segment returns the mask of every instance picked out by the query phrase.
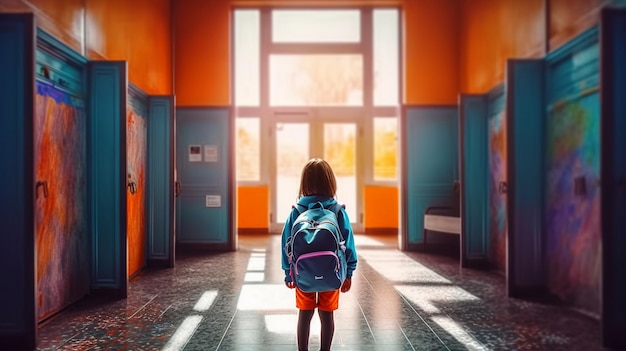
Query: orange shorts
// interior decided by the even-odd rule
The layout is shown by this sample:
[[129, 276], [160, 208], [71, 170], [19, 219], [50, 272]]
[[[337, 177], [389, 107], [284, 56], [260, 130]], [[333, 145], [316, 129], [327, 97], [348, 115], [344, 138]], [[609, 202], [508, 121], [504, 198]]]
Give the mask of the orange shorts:
[[330, 312], [338, 309], [339, 295], [340, 294], [339, 290], [335, 290], [331, 291], [315, 293], [316, 292], [304, 292], [297, 288], [296, 289], [296, 307], [301, 310], [312, 310], [316, 308], [320, 310]]

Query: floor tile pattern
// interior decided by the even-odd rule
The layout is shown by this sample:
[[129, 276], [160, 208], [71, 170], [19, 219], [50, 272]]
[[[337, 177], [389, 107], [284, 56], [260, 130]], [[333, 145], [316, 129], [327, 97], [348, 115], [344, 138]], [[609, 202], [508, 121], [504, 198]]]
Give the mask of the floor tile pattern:
[[[222, 253], [178, 253], [175, 268], [149, 269], [130, 283], [128, 296], [125, 300], [89, 295], [40, 327], [38, 350], [208, 350], [266, 351], [297, 350], [295, 332], [297, 316], [294, 293], [284, 286], [280, 260], [280, 237], [273, 235], [239, 235], [239, 251]], [[339, 310], [335, 313], [336, 329], [332, 350], [383, 351], [417, 350], [601, 350], [600, 321], [558, 305], [510, 298], [506, 297], [505, 278], [493, 272], [460, 268], [457, 259], [438, 254], [398, 251], [395, 239], [389, 237], [357, 235], [356, 239], [359, 263], [353, 279], [352, 291], [341, 295]], [[319, 321], [315, 316], [312, 325], [310, 350], [319, 350]]]

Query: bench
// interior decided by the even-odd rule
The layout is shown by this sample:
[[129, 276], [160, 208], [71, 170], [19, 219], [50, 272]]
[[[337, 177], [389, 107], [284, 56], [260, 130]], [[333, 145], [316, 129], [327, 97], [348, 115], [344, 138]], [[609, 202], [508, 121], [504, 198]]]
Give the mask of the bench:
[[[452, 208], [441, 206], [429, 206], [424, 213], [424, 223], [423, 230], [424, 248], [427, 243], [427, 231], [434, 231], [459, 235], [461, 234], [461, 218], [450, 214], [454, 212]], [[442, 212], [446, 214], [435, 214], [432, 212]]]

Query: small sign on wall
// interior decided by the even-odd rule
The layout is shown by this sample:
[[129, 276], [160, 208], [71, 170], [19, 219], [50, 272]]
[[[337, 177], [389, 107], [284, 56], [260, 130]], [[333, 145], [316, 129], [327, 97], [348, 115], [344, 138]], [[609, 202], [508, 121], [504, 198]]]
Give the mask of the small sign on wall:
[[201, 145], [189, 145], [189, 162], [201, 162], [202, 160]]
[[204, 206], [213, 208], [217, 207], [221, 207], [221, 196], [219, 195], [206, 195], [206, 205]]
[[204, 148], [204, 158], [205, 162], [217, 162], [218, 160], [218, 147], [215, 145], [205, 145]]

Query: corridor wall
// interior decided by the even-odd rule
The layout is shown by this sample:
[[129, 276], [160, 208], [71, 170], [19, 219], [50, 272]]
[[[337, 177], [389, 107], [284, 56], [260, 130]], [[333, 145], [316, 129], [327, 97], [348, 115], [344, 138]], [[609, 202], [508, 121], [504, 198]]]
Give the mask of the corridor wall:
[[488, 229], [489, 227], [488, 259], [493, 269], [501, 273], [506, 274], [507, 240], [507, 184], [508, 180], [507, 175], [507, 130], [506, 107], [506, 93], [505, 84], [500, 84], [487, 93], [487, 117], [489, 180], [488, 190], [489, 216]]
[[402, 202], [407, 204], [403, 212], [402, 229], [403, 249], [418, 249], [423, 248], [424, 237], [422, 233], [424, 212], [428, 206], [443, 206], [448, 207], [453, 211], [459, 207], [458, 196], [455, 192], [455, 182], [459, 180], [458, 131], [458, 115], [456, 106], [405, 106], [402, 113], [400, 131], [402, 131], [402, 169], [405, 170], [402, 176], [402, 187], [407, 190], [402, 195]]
[[544, 201], [546, 278], [549, 291], [573, 306], [598, 317], [600, 310], [601, 243], [600, 226], [600, 111], [599, 86], [599, 54], [598, 27], [593, 27], [546, 57], [546, 64], [545, 181], [546, 192]]
[[38, 320], [42, 321], [83, 297], [89, 292], [90, 238], [88, 215], [87, 161], [86, 60], [44, 32], [39, 31], [37, 37], [36, 66], [36, 94], [34, 122], [35, 212], [35, 244], [37, 255], [37, 302]]
[[128, 90], [126, 117], [127, 183], [127, 201], [126, 208], [128, 220], [127, 234], [128, 238], [128, 277], [132, 277], [141, 271], [146, 265], [147, 234], [146, 230], [147, 219], [146, 215], [147, 153], [148, 105], [148, 96], [133, 84], [129, 84]]
[[601, 93], [601, 170], [601, 215], [602, 250], [601, 303], [603, 342], [606, 347], [618, 348], [626, 345], [626, 309], [626, 283], [623, 269], [626, 265], [626, 256], [623, 251], [626, 246], [626, 237], [623, 232], [626, 227], [626, 158], [626, 101], [626, 30], [626, 9], [605, 9], [602, 14], [600, 45]]
[[466, 267], [484, 267], [488, 265], [489, 226], [488, 218], [489, 214], [489, 182], [487, 109], [488, 105], [487, 94], [461, 94], [459, 98], [459, 161], [461, 189], [460, 201], [461, 205], [461, 266]]
[[178, 108], [176, 112], [176, 171], [179, 190], [176, 200], [176, 244], [178, 248], [214, 250], [234, 250], [236, 246], [236, 237], [234, 227], [235, 212], [233, 207], [234, 201], [234, 118], [231, 118], [232, 110], [228, 107], [198, 107], [194, 108]]
[[92, 248], [91, 289], [107, 290], [120, 297], [126, 297], [128, 286], [128, 259], [127, 242], [128, 238], [127, 189], [127, 128], [126, 119], [127, 97], [127, 85], [126, 62], [92, 61], [89, 65], [90, 90], [89, 141], [89, 174], [90, 188]]
[[35, 192], [33, 150], [34, 132], [33, 119], [35, 104], [35, 26], [32, 14], [0, 14], [0, 61], [0, 65], [4, 68], [3, 77], [0, 81], [0, 124], [0, 138], [3, 142], [3, 146], [0, 150], [3, 170], [0, 175], [0, 222], [3, 226], [0, 238], [0, 281], [12, 284], [10, 288], [0, 289], [0, 344], [16, 348], [31, 348], [35, 347], [37, 332], [35, 231], [34, 210]]

